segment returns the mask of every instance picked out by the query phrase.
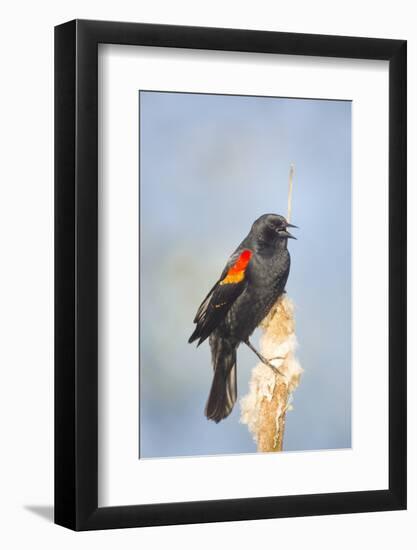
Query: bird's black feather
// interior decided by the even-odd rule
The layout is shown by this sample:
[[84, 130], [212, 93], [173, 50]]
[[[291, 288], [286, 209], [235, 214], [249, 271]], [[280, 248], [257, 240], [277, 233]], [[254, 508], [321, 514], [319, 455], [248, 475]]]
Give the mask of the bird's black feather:
[[199, 307], [193, 322], [197, 325], [189, 340], [189, 344], [198, 339], [198, 345], [208, 338], [213, 331], [224, 319], [226, 315], [238, 296], [242, 293], [246, 286], [246, 280], [244, 279], [238, 283], [221, 285], [221, 283], [226, 277], [229, 270], [235, 263], [239, 257], [242, 250], [239, 248], [229, 259], [219, 279], [210, 291]]

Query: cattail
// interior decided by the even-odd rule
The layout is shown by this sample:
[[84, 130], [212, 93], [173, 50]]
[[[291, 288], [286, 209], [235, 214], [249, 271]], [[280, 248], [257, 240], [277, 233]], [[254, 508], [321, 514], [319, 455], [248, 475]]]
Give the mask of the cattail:
[[275, 359], [270, 362], [280, 370], [276, 373], [272, 368], [261, 362], [252, 370], [249, 393], [241, 399], [241, 422], [247, 425], [254, 438], [259, 452], [282, 451], [286, 413], [290, 409], [292, 393], [298, 385], [303, 370], [295, 356], [295, 350], [297, 345], [292, 301], [284, 294], [278, 300], [262, 323], [261, 328], [263, 332], [260, 343], [260, 351], [265, 358], [279, 357], [283, 359]]
[[[275, 452], [282, 451], [285, 426], [286, 413], [291, 407], [292, 394], [298, 385], [303, 370], [295, 356], [297, 342], [295, 332], [294, 305], [287, 295], [283, 294], [277, 301], [261, 324], [262, 336], [260, 342], [260, 353], [279, 370], [275, 371], [270, 367], [261, 362], [252, 370], [250, 384], [249, 393], [241, 399], [241, 422], [247, 425], [256, 443], [258, 452]], [[291, 164], [289, 176], [287, 221], [290, 221], [292, 205], [292, 195], [294, 168]]]

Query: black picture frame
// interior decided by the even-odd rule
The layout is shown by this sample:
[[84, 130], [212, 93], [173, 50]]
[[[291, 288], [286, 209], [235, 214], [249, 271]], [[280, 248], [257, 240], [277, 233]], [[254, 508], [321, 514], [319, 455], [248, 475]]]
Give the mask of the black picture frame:
[[[76, 530], [85, 530], [332, 514], [406, 509], [406, 41], [214, 28], [205, 28], [97, 21], [74, 20], [55, 27], [55, 523]], [[97, 346], [98, 324], [98, 70], [98, 45], [103, 43], [346, 58], [389, 60], [389, 488], [384, 490], [326, 494], [317, 494], [111, 507], [98, 507], [98, 353]]]

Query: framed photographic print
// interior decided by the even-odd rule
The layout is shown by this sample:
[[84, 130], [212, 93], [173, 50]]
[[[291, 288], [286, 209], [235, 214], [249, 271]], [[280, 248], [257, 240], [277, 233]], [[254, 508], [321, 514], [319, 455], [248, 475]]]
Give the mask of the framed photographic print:
[[406, 503], [406, 41], [394, 40], [76, 20], [55, 28], [55, 304], [55, 522], [75, 530], [99, 529], [405, 509]]

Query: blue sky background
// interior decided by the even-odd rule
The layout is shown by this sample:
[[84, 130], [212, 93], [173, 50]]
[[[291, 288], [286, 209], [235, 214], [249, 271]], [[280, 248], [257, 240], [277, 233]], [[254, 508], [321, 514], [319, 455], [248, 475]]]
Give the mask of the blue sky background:
[[[239, 423], [240, 409], [238, 402], [230, 417], [217, 425], [206, 420], [203, 413], [212, 377], [209, 346], [206, 342], [198, 349], [187, 343], [196, 309], [221, 272], [228, 257], [248, 232], [254, 220], [264, 213], [273, 212], [286, 215], [289, 165], [295, 163], [292, 222], [298, 225], [297, 240], [288, 242], [293, 263], [286, 289], [296, 306], [297, 335], [299, 343], [298, 357], [305, 372], [294, 396], [294, 410], [287, 414], [284, 451], [345, 448], [351, 444], [351, 102], [336, 101], [152, 92], [140, 92], [140, 273], [140, 454], [141, 458], [255, 452], [256, 448], [246, 426]], [[238, 398], [247, 393], [250, 373], [257, 358], [244, 346], [238, 349]], [[256, 343], [259, 335], [255, 333], [252, 340]]]

